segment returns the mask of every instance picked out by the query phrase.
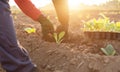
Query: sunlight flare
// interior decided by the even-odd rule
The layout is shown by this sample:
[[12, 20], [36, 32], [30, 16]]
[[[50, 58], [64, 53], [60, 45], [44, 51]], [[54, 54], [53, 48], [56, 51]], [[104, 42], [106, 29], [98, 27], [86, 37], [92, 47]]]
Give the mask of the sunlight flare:
[[69, 7], [71, 8], [75, 8], [79, 6], [81, 4], [92, 5], [96, 4], [94, 5], [99, 5], [106, 2], [106, 1], [110, 1], [108, 0], [68, 0]]

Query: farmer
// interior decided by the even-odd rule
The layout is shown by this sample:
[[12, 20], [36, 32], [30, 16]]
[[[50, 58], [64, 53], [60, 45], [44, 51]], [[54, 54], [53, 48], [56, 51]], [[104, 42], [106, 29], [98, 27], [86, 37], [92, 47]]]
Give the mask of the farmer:
[[[36, 65], [32, 63], [28, 53], [27, 52], [24, 48], [20, 47], [20, 45], [18, 45], [18, 44], [15, 31], [14, 29], [13, 22], [11, 15], [10, 8], [9, 3], [8, 5], [9, 0], [0, 0], [0, 62], [2, 66], [6, 71], [7, 72], [41, 72], [37, 70]], [[42, 27], [43, 39], [49, 41], [51, 40], [50, 33], [51, 35], [54, 31], [53, 25], [52, 24], [38, 9], [32, 4], [30, 0], [15, 0], [15, 1], [20, 8], [23, 12], [34, 20], [40, 22], [40, 23]], [[53, 0], [54, 6], [55, 4], [56, 11], [58, 15], [59, 21], [61, 22], [61, 25], [59, 27], [62, 31], [66, 31], [67, 33], [67, 27], [68, 29], [67, 24], [68, 26], [67, 20], [68, 22], [67, 15], [67, 6], [66, 3], [68, 2], [64, 2], [65, 0]], [[64, 8], [59, 7], [59, 5], [62, 5], [61, 4], [62, 3], [63, 3], [62, 6], [65, 5], [66, 7]], [[65, 18], [64, 22], [61, 17], [62, 15]], [[60, 4], [59, 3], [59, 1], [62, 1], [62, 2], [60, 2]], [[59, 13], [60, 15], [61, 13], [61, 16], [60, 16]], [[61, 12], [62, 10], [62, 13]]]

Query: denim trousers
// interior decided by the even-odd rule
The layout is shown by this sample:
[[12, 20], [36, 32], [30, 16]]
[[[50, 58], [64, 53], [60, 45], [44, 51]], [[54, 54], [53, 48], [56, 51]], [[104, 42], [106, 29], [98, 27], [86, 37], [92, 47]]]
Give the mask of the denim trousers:
[[32, 72], [30, 71], [34, 68], [34, 64], [32, 63], [30, 58], [29, 55], [26, 50], [18, 45], [15, 31], [12, 18], [9, 3], [8, 5], [9, 0], [0, 0], [0, 62], [2, 66], [6, 71], [7, 72]]

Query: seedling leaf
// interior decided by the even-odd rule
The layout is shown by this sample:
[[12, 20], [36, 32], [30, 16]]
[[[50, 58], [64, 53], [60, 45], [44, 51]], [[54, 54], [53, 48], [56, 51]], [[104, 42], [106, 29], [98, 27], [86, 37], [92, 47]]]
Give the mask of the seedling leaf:
[[114, 50], [111, 55], [114, 56], [116, 53], [116, 51]]
[[35, 33], [37, 31], [35, 30], [37, 29], [28, 27], [24, 29], [26, 32], [30, 34], [31, 33]]
[[109, 55], [114, 56], [116, 52], [115, 50], [111, 44], [109, 44], [105, 47], [107, 48], [101, 48], [102, 52], [107, 55], [109, 56], [111, 56]]
[[58, 33], [54, 33], [54, 35], [53, 35], [55, 39], [56, 43], [58, 41], [57, 34]]
[[105, 49], [103, 48], [101, 48], [102, 52], [107, 55], [109, 55]]
[[59, 40], [60, 40], [64, 37], [65, 33], [63, 30], [62, 32], [60, 32], [59, 36]]
[[115, 51], [112, 45], [110, 43], [109, 46], [108, 44], [106, 48], [105, 48], [107, 52], [108, 52], [111, 56], [114, 51]]
[[102, 13], [98, 14], [104, 18], [105, 19], [109, 19]]
[[64, 30], [63, 32], [58, 33], [60, 34], [54, 33], [53, 36], [57, 44], [59, 44], [63, 41], [62, 37], [63, 38], [65, 34]]

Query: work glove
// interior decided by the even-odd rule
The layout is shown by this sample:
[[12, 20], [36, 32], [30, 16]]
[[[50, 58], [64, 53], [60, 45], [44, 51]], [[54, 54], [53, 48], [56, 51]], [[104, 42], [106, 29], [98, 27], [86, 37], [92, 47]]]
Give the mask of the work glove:
[[39, 19], [37, 20], [39, 21], [41, 25], [43, 37], [41, 38], [46, 41], [53, 42], [54, 41], [53, 37], [54, 29], [53, 25], [44, 15], [40, 15]]
[[56, 30], [56, 34], [57, 32], [58, 34], [62, 32], [65, 32], [65, 34], [63, 38], [63, 41], [61, 42], [67, 42], [69, 38], [68, 35], [69, 37], [68, 32], [68, 26], [63, 25], [59, 25]]

